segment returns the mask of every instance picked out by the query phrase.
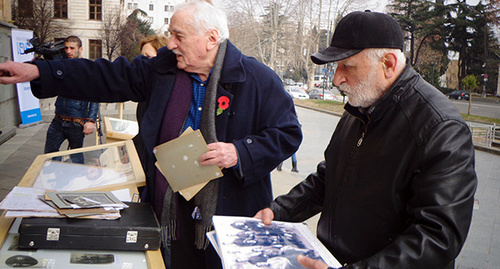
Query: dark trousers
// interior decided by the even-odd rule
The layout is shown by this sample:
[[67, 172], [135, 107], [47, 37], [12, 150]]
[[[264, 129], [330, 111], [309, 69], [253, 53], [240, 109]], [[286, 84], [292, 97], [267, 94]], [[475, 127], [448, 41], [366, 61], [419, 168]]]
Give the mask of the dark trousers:
[[[191, 214], [194, 209], [194, 205], [193, 201], [187, 202], [180, 196], [178, 200], [179, 208], [178, 212], [179, 220], [177, 227], [179, 230], [177, 234], [180, 235], [177, 239], [170, 242], [170, 249], [163, 249], [163, 253], [167, 269], [183, 269], [187, 268], [194, 269], [222, 269], [220, 258], [210, 243], [206, 250], [198, 250], [194, 244], [195, 240], [195, 220], [192, 219]], [[170, 256], [170, 261], [168, 261], [168, 256]]]
[[[83, 126], [75, 122], [65, 121], [58, 118], [54, 118], [51, 123], [49, 127], [47, 132], [44, 153], [57, 152], [64, 140], [68, 140], [69, 146], [70, 149], [81, 148], [83, 145], [84, 139]], [[71, 157], [73, 163], [84, 163], [83, 154], [79, 153], [77, 154], [72, 154]]]

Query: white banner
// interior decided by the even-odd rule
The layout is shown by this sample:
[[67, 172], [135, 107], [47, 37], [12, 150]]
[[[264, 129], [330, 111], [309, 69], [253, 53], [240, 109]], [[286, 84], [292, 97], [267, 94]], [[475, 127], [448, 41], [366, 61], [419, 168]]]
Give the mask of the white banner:
[[[41, 112], [40, 110], [39, 99], [33, 96], [29, 82], [15, 84], [17, 87], [18, 99], [22, 123], [25, 125], [37, 122], [42, 121]], [[34, 53], [25, 54], [24, 51], [32, 47], [29, 41], [33, 36], [33, 31], [29, 30], [15, 29], [11, 29], [11, 34], [13, 57], [13, 61], [18, 62], [22, 62], [31, 61], [34, 57]]]

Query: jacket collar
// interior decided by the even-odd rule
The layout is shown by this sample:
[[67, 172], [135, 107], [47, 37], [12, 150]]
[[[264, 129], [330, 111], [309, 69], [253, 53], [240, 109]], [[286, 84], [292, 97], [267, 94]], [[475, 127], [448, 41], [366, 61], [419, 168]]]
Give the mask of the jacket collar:
[[154, 70], [159, 73], [162, 74], [175, 74], [177, 70], [177, 63], [175, 54], [165, 46], [159, 49], [156, 57], [152, 58]]
[[346, 111], [355, 116], [361, 119], [366, 123], [368, 122], [368, 118], [372, 122], [376, 122], [390, 109], [396, 105], [411, 86], [410, 80], [418, 75], [407, 62], [405, 69], [390, 87], [385, 94], [370, 107], [367, 109], [366, 113], [361, 113], [357, 107], [353, 107], [348, 102], [345, 106]]
[[242, 82], [246, 80], [245, 68], [243, 64], [243, 55], [228, 39], [226, 54], [220, 80], [221, 84], [233, 83]]

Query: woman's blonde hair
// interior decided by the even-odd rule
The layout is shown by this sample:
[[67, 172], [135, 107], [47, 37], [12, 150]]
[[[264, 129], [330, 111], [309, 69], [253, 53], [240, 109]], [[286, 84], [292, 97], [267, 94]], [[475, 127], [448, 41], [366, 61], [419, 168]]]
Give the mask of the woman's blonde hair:
[[140, 43], [140, 50], [142, 50], [143, 46], [146, 44], [150, 43], [153, 48], [157, 51], [162, 47], [167, 45], [168, 41], [168, 38], [164, 35], [152, 35], [145, 37]]

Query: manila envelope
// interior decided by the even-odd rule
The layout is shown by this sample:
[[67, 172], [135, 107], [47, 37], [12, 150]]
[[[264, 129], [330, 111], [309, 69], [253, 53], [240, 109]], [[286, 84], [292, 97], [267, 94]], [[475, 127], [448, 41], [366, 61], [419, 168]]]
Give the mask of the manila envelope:
[[182, 135], [177, 138], [160, 145], [155, 148], [155, 155], [157, 159], [156, 166], [165, 177], [174, 192], [178, 191], [183, 195], [186, 200], [189, 200], [211, 180], [223, 176], [223, 174], [218, 166], [214, 165], [210, 166], [201, 166], [198, 161], [199, 156], [209, 151], [207, 145], [199, 129], [194, 131], [189, 127]]

